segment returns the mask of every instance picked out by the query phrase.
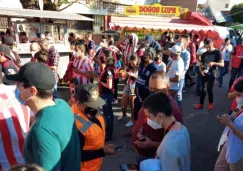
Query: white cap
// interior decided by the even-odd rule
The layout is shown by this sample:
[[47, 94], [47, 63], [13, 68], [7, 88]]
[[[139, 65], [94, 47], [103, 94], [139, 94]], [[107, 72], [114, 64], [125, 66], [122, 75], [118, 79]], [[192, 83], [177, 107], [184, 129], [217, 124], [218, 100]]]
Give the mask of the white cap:
[[181, 48], [180, 46], [176, 45], [175, 45], [171, 48], [169, 48], [169, 52], [170, 51], [175, 54], [181, 54], [182, 49]]

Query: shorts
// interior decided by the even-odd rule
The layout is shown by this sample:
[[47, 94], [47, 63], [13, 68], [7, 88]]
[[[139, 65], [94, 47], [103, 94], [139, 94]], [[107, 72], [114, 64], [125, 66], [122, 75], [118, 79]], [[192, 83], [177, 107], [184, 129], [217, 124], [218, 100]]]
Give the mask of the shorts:
[[135, 83], [133, 84], [127, 84], [125, 85], [123, 93], [124, 93], [129, 96], [132, 95], [130, 96], [135, 96]]

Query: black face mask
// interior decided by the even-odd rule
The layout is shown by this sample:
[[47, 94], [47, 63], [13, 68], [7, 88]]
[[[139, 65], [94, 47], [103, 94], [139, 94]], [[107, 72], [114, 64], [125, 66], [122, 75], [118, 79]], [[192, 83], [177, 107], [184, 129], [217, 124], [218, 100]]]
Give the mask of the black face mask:
[[94, 117], [98, 114], [98, 110], [93, 108], [87, 107], [84, 109], [84, 113], [87, 114], [92, 115], [90, 116]]

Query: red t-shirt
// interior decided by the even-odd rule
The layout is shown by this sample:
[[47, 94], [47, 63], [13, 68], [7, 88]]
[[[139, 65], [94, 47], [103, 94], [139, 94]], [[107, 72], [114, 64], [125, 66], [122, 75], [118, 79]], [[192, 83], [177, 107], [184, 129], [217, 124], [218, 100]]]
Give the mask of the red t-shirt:
[[[150, 139], [155, 142], [161, 142], [164, 136], [164, 128], [155, 130], [148, 125], [147, 122], [147, 117], [146, 117], [143, 109], [141, 108], [138, 114], [138, 119], [136, 123], [133, 128], [132, 139], [133, 146], [135, 147], [139, 154], [145, 156], [150, 157], [154, 157], [156, 152], [157, 148], [149, 149], [141, 149], [133, 142], [140, 140], [138, 139], [138, 135], [140, 132], [143, 136], [147, 136]], [[171, 100], [173, 108], [173, 113], [176, 120], [182, 123], [184, 123], [182, 113], [178, 105], [174, 99], [169, 95], [169, 97]]]
[[[236, 84], [241, 80], [243, 80], [243, 76], [240, 77], [236, 80], [234, 82], [232, 86], [231, 87], [230, 92], [234, 92], [234, 88], [235, 84]], [[234, 111], [237, 106], [237, 104], [236, 99], [234, 99], [231, 106], [231, 111]]]
[[241, 45], [237, 45], [235, 49], [235, 55], [233, 55], [232, 63], [232, 67], [235, 68], [239, 68], [240, 66], [241, 61], [243, 56], [243, 46]]

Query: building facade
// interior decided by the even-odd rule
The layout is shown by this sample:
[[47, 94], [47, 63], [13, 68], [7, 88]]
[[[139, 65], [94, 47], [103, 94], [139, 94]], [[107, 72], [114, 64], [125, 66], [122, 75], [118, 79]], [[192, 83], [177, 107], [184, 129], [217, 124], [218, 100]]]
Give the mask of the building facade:
[[204, 5], [208, 6], [212, 6], [211, 7], [220, 11], [230, 11], [230, 10], [233, 6], [238, 4], [243, 3], [243, 0], [207, 0]]
[[197, 0], [161, 0], [160, 3], [165, 6], [180, 6], [184, 8], [187, 8], [191, 11], [196, 11], [197, 7]]

